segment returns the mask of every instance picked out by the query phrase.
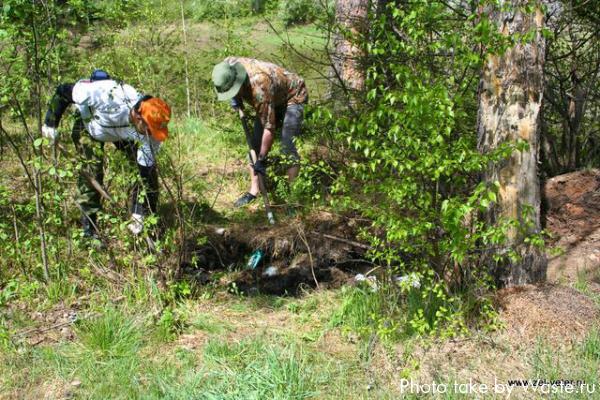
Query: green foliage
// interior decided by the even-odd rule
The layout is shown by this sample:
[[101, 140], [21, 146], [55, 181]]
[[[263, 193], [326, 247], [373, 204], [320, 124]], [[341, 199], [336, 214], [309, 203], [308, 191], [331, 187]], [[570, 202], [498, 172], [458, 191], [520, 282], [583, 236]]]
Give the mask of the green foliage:
[[82, 0], [77, 0], [73, 1], [69, 1], [69, 6], [78, 5], [86, 7], [80, 13], [83, 17], [87, 17], [87, 22], [100, 22], [109, 24], [117, 27], [121, 27], [133, 20], [144, 17], [142, 6], [143, 2], [128, 0], [102, 0], [98, 1]]
[[253, 10], [253, 3], [249, 0], [218, 0], [214, 1], [206, 0], [191, 0], [187, 6], [192, 19], [199, 21], [206, 20], [213, 20], [227, 18], [234, 18], [245, 17], [251, 15]]
[[159, 319], [156, 324], [156, 336], [160, 342], [163, 342], [172, 340], [181, 332], [186, 324], [185, 316], [176, 308], [168, 307], [163, 310]]
[[279, 16], [286, 27], [296, 24], [308, 23], [316, 19], [319, 14], [323, 11], [321, 5], [316, 0], [281, 0], [279, 3]]
[[392, 284], [388, 284], [384, 281], [378, 280], [374, 276], [359, 283], [357, 287], [343, 289], [341, 294], [342, 302], [338, 310], [334, 312], [330, 322], [334, 326], [341, 326], [345, 331], [358, 333], [364, 341], [374, 334], [385, 340], [396, 340], [403, 336], [418, 335], [424, 335], [431, 332], [435, 332], [442, 336], [453, 336], [466, 332], [464, 313], [466, 308], [459, 297], [448, 297], [444, 287], [440, 282], [431, 282], [428, 278], [417, 273], [413, 273]]
[[[479, 216], [497, 201], [498, 186], [478, 183], [480, 174], [488, 162], [502, 160], [521, 148], [519, 143], [505, 143], [493, 154], [482, 155], [476, 147], [476, 85], [482, 57], [475, 49], [475, 43], [490, 43], [495, 52], [502, 41], [484, 18], [476, 24], [458, 17], [441, 2], [416, 1], [399, 6], [389, 5], [387, 11], [370, 17], [371, 29], [365, 38], [351, 37], [368, 57], [365, 91], [356, 94], [353, 107], [361, 112], [343, 112], [342, 108], [333, 112], [326, 108], [316, 109], [309, 121], [310, 130], [322, 133], [322, 140], [340, 154], [338, 168], [328, 174], [336, 178], [331, 187], [331, 204], [342, 210], [356, 213], [373, 222], [361, 235], [372, 244], [371, 258], [387, 270], [380, 282], [383, 299], [372, 305], [380, 310], [375, 312], [387, 326], [391, 309], [385, 304], [402, 302], [407, 308], [402, 314], [406, 332], [454, 335], [461, 333], [470, 317], [485, 309], [488, 319], [491, 308], [490, 302], [480, 295], [492, 287], [487, 269], [477, 266], [481, 253], [501, 246], [515, 221], [500, 221], [492, 225]], [[413, 275], [418, 277], [419, 287], [397, 287], [394, 278]]]
[[330, 323], [334, 326], [340, 326], [346, 329], [359, 334], [365, 339], [376, 329], [377, 320], [381, 315], [383, 297], [367, 287], [362, 288], [360, 287], [352, 288], [346, 287], [342, 289], [342, 303], [340, 307], [332, 316]]
[[2, 317], [0, 317], [0, 349], [5, 350], [9, 350], [12, 346], [11, 337], [11, 333], [8, 326], [7, 321]]
[[168, 290], [164, 294], [164, 300], [167, 302], [174, 303], [183, 299], [190, 297], [192, 294], [194, 289], [191, 283], [187, 281], [182, 281], [178, 282], [173, 282], [169, 284]]
[[328, 193], [327, 189], [334, 180], [335, 173], [333, 168], [324, 160], [315, 161], [302, 159], [300, 160], [301, 167], [299, 177], [290, 185], [288, 184], [287, 177], [282, 171], [279, 175], [277, 181], [277, 193], [289, 203], [294, 204], [301, 204], [308, 209], [312, 206], [317, 206], [326, 204]]
[[[19, 0], [3, 1], [0, 11], [0, 39], [3, 45], [0, 51], [0, 55], [6, 63], [0, 76], [0, 105], [10, 102], [13, 116], [21, 114], [30, 115], [38, 107], [44, 88], [39, 76], [50, 68], [61, 59], [71, 56], [73, 52], [72, 43], [69, 37], [67, 29], [71, 23], [75, 24], [79, 23], [81, 14], [86, 7], [82, 4], [75, 2], [68, 7], [61, 7], [57, 1], [48, 1], [43, 8], [33, 2]], [[37, 93], [38, 98], [31, 96]]]
[[76, 293], [76, 286], [65, 278], [58, 278], [60, 279], [55, 279], [48, 283], [45, 287], [45, 292], [47, 301], [51, 304], [55, 304], [61, 301], [69, 299], [74, 297]]
[[574, 3], [555, 14], [550, 20], [544, 33], [546, 40], [545, 85], [542, 115], [541, 134], [544, 145], [540, 147], [543, 174], [548, 177], [584, 168], [597, 167], [600, 160], [600, 150], [595, 144], [600, 140], [597, 115], [600, 111], [600, 102], [596, 101], [600, 92], [600, 83], [596, 77], [600, 70], [600, 35], [590, 33], [598, 24], [599, 9], [596, 3], [590, 8]]
[[597, 328], [591, 330], [583, 341], [580, 345], [580, 353], [586, 358], [593, 361], [600, 362], [600, 332]]

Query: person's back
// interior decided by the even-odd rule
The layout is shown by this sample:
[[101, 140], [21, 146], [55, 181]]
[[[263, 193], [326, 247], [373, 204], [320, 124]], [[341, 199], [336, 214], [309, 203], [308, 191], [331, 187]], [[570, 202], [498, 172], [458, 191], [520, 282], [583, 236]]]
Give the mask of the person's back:
[[228, 57], [224, 61], [231, 64], [239, 63], [243, 65], [248, 75], [251, 91], [251, 93], [245, 93], [243, 86], [240, 91], [240, 96], [252, 105], [261, 118], [264, 126], [269, 128], [269, 115], [263, 115], [271, 105], [274, 109], [285, 107], [294, 104], [299, 105], [305, 104], [308, 100], [308, 93], [305, 84], [304, 79], [297, 74], [289, 71], [275, 64], [260, 60], [242, 57]]
[[112, 129], [132, 129], [129, 119], [129, 114], [130, 110], [142, 96], [141, 94], [132, 87], [126, 84], [111, 79], [97, 81], [81, 80], [74, 85], [73, 90], [73, 100], [83, 119], [94, 132], [89, 132], [92, 134], [102, 135], [103, 134], [116, 136], [115, 132], [109, 131]]

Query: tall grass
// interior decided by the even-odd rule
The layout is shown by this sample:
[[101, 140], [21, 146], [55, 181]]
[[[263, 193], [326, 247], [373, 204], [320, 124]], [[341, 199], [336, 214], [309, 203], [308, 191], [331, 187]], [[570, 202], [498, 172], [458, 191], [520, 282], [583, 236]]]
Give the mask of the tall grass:
[[[292, 338], [277, 338], [264, 336], [252, 337], [238, 341], [224, 341], [224, 330], [215, 329], [211, 339], [196, 351], [155, 341], [156, 336], [153, 332], [157, 327], [143, 321], [118, 308], [108, 307], [100, 314], [76, 324], [76, 341], [68, 344], [30, 349], [24, 353], [14, 352], [0, 356], [0, 374], [6, 393], [34, 393], [43, 382], [57, 382], [57, 386], [67, 388], [72, 397], [90, 399], [251, 399], [284, 399], [335, 398], [334, 393], [345, 393], [348, 389], [350, 364], [329, 361], [313, 349], [307, 349]], [[81, 382], [75, 386], [70, 384], [75, 381]], [[51, 397], [56, 393], [43, 393]], [[0, 398], [5, 394], [0, 389]]]

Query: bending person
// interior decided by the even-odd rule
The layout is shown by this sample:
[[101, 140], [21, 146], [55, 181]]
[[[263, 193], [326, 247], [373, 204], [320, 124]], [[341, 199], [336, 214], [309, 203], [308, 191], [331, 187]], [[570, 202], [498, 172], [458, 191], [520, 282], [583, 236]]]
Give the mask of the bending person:
[[[73, 104], [78, 111], [72, 130], [72, 139], [80, 155], [84, 160], [78, 179], [78, 195], [77, 202], [82, 212], [81, 223], [85, 237], [97, 237], [97, 214], [101, 209], [101, 196], [86, 176], [93, 176], [98, 183], [103, 183], [103, 152], [105, 142], [112, 142], [118, 150], [123, 151], [131, 162], [137, 164], [143, 188], [137, 183], [132, 190], [131, 209], [132, 219], [128, 227], [133, 234], [139, 234], [143, 229], [144, 216], [157, 211], [159, 188], [155, 157], [161, 144], [168, 136], [168, 123], [171, 115], [170, 108], [165, 101], [148, 95], [144, 96], [131, 86], [112, 79], [107, 73], [101, 70], [95, 70], [90, 79], [81, 80], [74, 84], [67, 83], [59, 85], [50, 102], [42, 131], [43, 136], [54, 142], [58, 135], [57, 128], [66, 109]], [[141, 196], [144, 188], [145, 195]]]
[[300, 158], [293, 140], [301, 133], [304, 106], [309, 98], [304, 80], [300, 76], [274, 64], [253, 59], [238, 57], [229, 57], [214, 67], [212, 77], [218, 99], [223, 101], [230, 100], [233, 107], [237, 109], [244, 109], [244, 104], [251, 106], [256, 112], [252, 145], [258, 156], [258, 161], [249, 168], [251, 180], [250, 190], [239, 198], [234, 205], [239, 208], [255, 200], [259, 192], [258, 174], [266, 175], [265, 159], [271, 148], [274, 138], [275, 130], [281, 127], [282, 137], [282, 152], [289, 162], [287, 174], [290, 182], [298, 176]]

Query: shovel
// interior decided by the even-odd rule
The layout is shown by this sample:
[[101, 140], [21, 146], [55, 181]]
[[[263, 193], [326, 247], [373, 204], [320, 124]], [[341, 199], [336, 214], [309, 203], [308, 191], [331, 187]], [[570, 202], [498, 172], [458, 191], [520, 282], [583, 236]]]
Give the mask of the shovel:
[[[240, 106], [240, 108], [237, 108], [239, 115], [245, 134], [247, 143], [249, 147], [249, 154], [252, 167], [258, 158], [256, 152], [253, 148], [252, 143], [250, 130], [247, 123], [246, 119], [244, 117], [244, 113]], [[264, 176], [261, 174], [257, 174], [259, 184], [259, 188], [263, 198], [265, 209], [269, 223], [273, 226], [275, 223], [274, 215], [271, 209], [270, 204], [264, 181]]]

